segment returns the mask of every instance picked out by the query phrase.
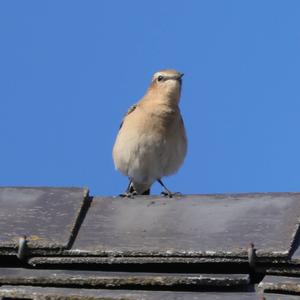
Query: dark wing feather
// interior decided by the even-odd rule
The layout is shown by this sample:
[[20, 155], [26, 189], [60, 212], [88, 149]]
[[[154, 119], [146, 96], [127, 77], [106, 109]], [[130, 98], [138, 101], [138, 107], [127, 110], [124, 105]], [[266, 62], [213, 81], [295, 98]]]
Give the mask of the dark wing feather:
[[123, 119], [119, 127], [119, 131], [120, 130], [123, 124], [125, 117], [127, 116], [135, 110], [137, 106], [137, 104], [135, 104], [131, 106], [128, 110], [123, 118]]

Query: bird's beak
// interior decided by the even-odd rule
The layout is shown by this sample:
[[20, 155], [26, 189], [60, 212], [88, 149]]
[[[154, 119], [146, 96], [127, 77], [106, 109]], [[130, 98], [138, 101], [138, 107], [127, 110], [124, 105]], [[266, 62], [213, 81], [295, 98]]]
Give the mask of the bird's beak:
[[182, 80], [182, 76], [185, 74], [181, 73], [178, 73], [178, 75], [176, 77], [177, 80], [181, 82]]
[[179, 72], [176, 74], [166, 75], [165, 78], [170, 79], [181, 81], [184, 74], [185, 73], [179, 73]]
[[184, 74], [185, 73], [178, 73], [177, 78], [176, 79], [181, 83], [182, 82], [182, 78]]

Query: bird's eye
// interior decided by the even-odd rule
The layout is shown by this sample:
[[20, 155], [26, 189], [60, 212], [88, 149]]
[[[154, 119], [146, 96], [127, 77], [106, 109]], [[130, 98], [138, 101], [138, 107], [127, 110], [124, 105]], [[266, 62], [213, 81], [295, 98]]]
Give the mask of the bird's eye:
[[161, 76], [160, 74], [157, 79], [159, 81], [161, 81], [163, 78], [162, 74]]

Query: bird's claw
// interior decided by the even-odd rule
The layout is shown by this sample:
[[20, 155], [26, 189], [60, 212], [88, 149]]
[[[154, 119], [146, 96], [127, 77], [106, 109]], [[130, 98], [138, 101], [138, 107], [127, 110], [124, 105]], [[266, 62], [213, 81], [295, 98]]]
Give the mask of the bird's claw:
[[137, 195], [136, 191], [132, 191], [134, 192], [126, 192], [118, 195], [123, 198], [128, 198], [133, 199], [135, 195]]
[[173, 193], [169, 191], [163, 191], [162, 190], [161, 195], [165, 197], [172, 198], [175, 196], [180, 196], [183, 194], [179, 192], [175, 192]]

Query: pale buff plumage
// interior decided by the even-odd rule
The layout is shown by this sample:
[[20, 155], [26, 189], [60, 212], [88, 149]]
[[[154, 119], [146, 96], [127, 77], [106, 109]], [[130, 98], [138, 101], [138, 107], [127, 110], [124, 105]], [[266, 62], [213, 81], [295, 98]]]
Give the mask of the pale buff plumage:
[[[137, 194], [142, 194], [149, 189], [156, 180], [160, 181], [162, 177], [170, 175], [176, 172], [183, 163], [187, 149], [187, 140], [183, 121], [180, 113], [179, 104], [181, 89], [181, 80], [182, 74], [174, 70], [164, 70], [154, 74], [149, 88], [144, 96], [138, 103], [131, 107], [123, 120], [113, 148], [113, 159], [116, 168], [130, 179], [130, 185], [127, 191], [135, 192]], [[170, 192], [166, 189], [169, 196]]]

